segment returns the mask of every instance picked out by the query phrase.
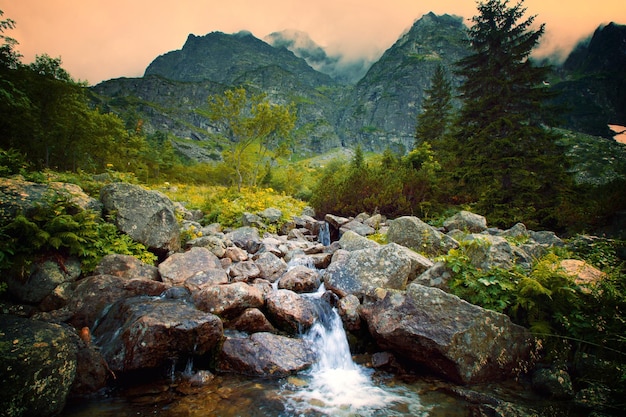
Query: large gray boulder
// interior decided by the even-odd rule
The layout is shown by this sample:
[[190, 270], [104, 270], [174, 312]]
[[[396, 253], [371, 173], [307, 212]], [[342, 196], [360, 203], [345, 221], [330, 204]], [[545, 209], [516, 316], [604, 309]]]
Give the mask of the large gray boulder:
[[111, 275], [129, 279], [135, 279], [135, 278], [151, 280], [159, 280], [160, 277], [158, 268], [152, 265], [147, 264], [130, 255], [115, 254], [111, 254], [103, 257], [94, 270], [94, 275]]
[[78, 337], [68, 328], [57, 324], [47, 323], [15, 316], [1, 314], [0, 319], [0, 386], [0, 401], [2, 408], [0, 414], [13, 417], [44, 417], [56, 415], [61, 412], [65, 405], [67, 396], [74, 380], [77, 366], [76, 357]]
[[324, 272], [323, 280], [327, 288], [343, 297], [348, 294], [353, 294], [360, 296], [369, 293], [377, 287], [402, 290], [406, 288], [407, 283], [411, 281], [419, 274], [432, 266], [432, 262], [420, 255], [394, 243], [380, 245], [369, 248], [351, 251], [339, 250], [333, 255], [333, 261]]
[[507, 269], [511, 268], [515, 262], [516, 256], [512, 245], [504, 237], [484, 234], [470, 234], [465, 237], [465, 241], [472, 243], [466, 247], [466, 252], [470, 259], [470, 261], [475, 267], [486, 270], [496, 267]]
[[507, 316], [468, 303], [439, 289], [411, 283], [406, 292], [389, 291], [365, 303], [362, 312], [366, 319], [370, 332], [380, 347], [428, 368], [455, 382], [465, 384], [499, 380], [514, 376], [529, 364], [533, 340], [528, 330], [512, 323]]
[[180, 246], [180, 229], [175, 212], [175, 207], [171, 200], [160, 192], [145, 190], [139, 186], [126, 183], [114, 183], [104, 186], [101, 190], [100, 197], [106, 212], [112, 215], [114, 223], [120, 231], [128, 235], [136, 241], [142, 243], [152, 250], [165, 253], [178, 250]]
[[229, 337], [224, 341], [218, 364], [218, 370], [225, 372], [232, 372], [246, 375], [277, 378], [287, 376], [310, 367], [316, 359], [315, 354], [303, 339], [296, 339], [264, 332], [258, 332], [246, 338]]
[[443, 222], [443, 227], [450, 231], [451, 230], [459, 230], [471, 233], [479, 233], [487, 230], [487, 221], [485, 217], [468, 211], [460, 211]]
[[207, 354], [219, 345], [223, 336], [222, 321], [216, 316], [199, 310], [181, 300], [165, 299], [146, 297], [135, 297], [119, 301], [114, 304], [93, 332], [94, 338], [109, 366], [115, 372], [124, 372], [141, 369], [158, 368], [171, 365], [172, 359], [186, 356]]
[[404, 216], [389, 222], [389, 228], [387, 234], [387, 240], [413, 249], [430, 257], [434, 257], [446, 254], [451, 249], [458, 247], [458, 242], [452, 238], [446, 235], [414, 216]]

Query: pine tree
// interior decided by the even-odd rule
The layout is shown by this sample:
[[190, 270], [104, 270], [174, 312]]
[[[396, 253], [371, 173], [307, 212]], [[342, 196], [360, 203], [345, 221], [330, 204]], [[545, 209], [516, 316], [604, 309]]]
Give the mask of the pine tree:
[[458, 74], [466, 79], [460, 90], [463, 103], [449, 151], [454, 155], [452, 162], [455, 179], [460, 188], [478, 203], [478, 209], [491, 214], [490, 223], [504, 225], [518, 221], [547, 224], [558, 203], [559, 185], [567, 181], [562, 150], [556, 144], [557, 137], [541, 124], [547, 108], [543, 102], [552, 95], [543, 84], [550, 70], [547, 66], [535, 66], [529, 57], [545, 30], [544, 24], [533, 30], [534, 15], [523, 20], [526, 11], [522, 0], [510, 8], [506, 0], [489, 0], [478, 5], [479, 15], [472, 18], [473, 25], [468, 31], [472, 53], [458, 62]]
[[450, 113], [452, 109], [452, 88], [444, 69], [440, 64], [436, 69], [431, 82], [431, 87], [425, 91], [426, 95], [422, 107], [422, 113], [418, 114], [414, 147], [417, 148], [421, 143], [426, 142], [430, 143], [433, 147], [437, 148], [448, 129]]

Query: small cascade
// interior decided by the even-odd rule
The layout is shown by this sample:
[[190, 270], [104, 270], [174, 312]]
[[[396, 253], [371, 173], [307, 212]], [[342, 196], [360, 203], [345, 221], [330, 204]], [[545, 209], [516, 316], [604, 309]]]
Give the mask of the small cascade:
[[329, 224], [325, 221], [321, 222], [320, 221], [320, 226], [318, 234], [318, 242], [325, 246], [329, 246], [331, 242], [330, 241], [330, 233]]
[[305, 385], [285, 394], [285, 403], [288, 412], [297, 415], [368, 416], [399, 415], [393, 412], [394, 404], [400, 404], [405, 409], [411, 409], [414, 415], [424, 415], [419, 399], [414, 396], [409, 400], [404, 394], [376, 386], [372, 379], [373, 371], [360, 366], [353, 361], [345, 331], [339, 313], [322, 297], [325, 292], [323, 284], [316, 293], [306, 295], [317, 302], [319, 318], [303, 337], [318, 354], [318, 360], [307, 374], [302, 375]]

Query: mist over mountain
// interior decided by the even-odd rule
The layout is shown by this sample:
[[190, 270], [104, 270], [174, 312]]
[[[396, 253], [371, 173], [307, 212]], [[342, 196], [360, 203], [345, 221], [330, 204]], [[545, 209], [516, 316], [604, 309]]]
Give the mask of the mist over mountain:
[[[423, 16], [372, 64], [365, 60], [350, 60], [342, 55], [333, 55], [317, 44], [305, 33], [293, 30], [272, 33], [263, 41], [244, 31], [236, 34], [213, 32], [203, 36], [189, 35], [182, 49], [168, 52], [155, 58], [147, 68], [143, 77], [108, 80], [91, 88], [94, 102], [104, 109], [115, 112], [127, 120], [142, 120], [146, 133], [161, 131], [172, 135], [177, 149], [192, 159], [206, 161], [220, 158], [224, 146], [214, 134], [210, 121], [201, 113], [210, 95], [223, 93], [227, 89], [243, 85], [253, 93], [264, 92], [272, 102], [281, 104], [294, 103], [297, 113], [294, 152], [301, 155], [318, 154], [339, 147], [352, 148], [358, 145], [369, 151], [382, 151], [389, 148], [402, 152], [411, 149], [418, 114], [435, 70], [440, 64], [455, 87], [464, 82], [454, 72], [456, 62], [469, 53], [466, 28], [461, 17], [430, 13]], [[595, 135], [609, 136], [607, 123], [626, 125], [626, 26], [613, 24], [598, 28], [587, 44], [580, 44], [556, 70], [550, 82], [553, 89], [562, 94], [554, 101], [565, 108], [560, 127]]]
[[342, 54], [330, 54], [323, 48], [313, 41], [307, 33], [292, 29], [288, 29], [278, 32], [274, 32], [264, 38], [265, 41], [276, 48], [285, 48], [291, 51], [297, 56], [303, 58], [312, 67], [316, 70], [330, 76], [338, 82], [346, 84], [354, 84], [360, 80], [375, 61], [371, 60], [366, 57], [354, 58], [350, 58]]

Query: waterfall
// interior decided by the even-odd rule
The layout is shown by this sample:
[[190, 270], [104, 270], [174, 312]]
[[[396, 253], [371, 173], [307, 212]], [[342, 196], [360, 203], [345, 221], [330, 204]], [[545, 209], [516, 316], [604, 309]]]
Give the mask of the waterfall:
[[327, 222], [323, 221], [324, 222], [319, 222], [320, 226], [318, 234], [318, 242], [325, 246], [329, 246], [330, 244], [330, 234], [329, 225]]
[[406, 407], [413, 409], [416, 415], [421, 415], [422, 408], [418, 401], [407, 405], [407, 399], [404, 395], [376, 386], [372, 380], [372, 371], [356, 364], [352, 359], [346, 334], [339, 313], [322, 298], [325, 291], [323, 284], [315, 294], [306, 294], [315, 301], [318, 307], [319, 318], [303, 337], [318, 354], [318, 360], [307, 373], [302, 375], [302, 380], [293, 391], [285, 393], [287, 411], [296, 415], [308, 415], [357, 416], [386, 416], [395, 414], [390, 408], [393, 404], [402, 403]]

